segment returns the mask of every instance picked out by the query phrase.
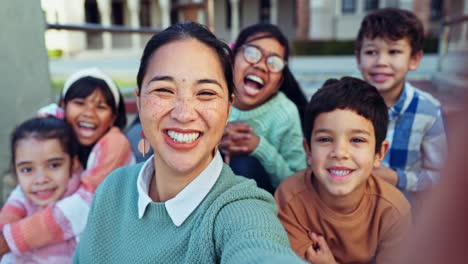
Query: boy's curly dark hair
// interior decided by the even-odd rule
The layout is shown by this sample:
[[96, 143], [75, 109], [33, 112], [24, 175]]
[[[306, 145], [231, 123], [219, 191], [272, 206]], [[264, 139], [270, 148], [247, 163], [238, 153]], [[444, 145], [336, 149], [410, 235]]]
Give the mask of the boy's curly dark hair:
[[340, 80], [334, 79], [329, 79], [324, 84], [312, 97], [307, 106], [304, 118], [305, 126], [305, 136], [310, 147], [310, 142], [315, 120], [320, 114], [330, 112], [339, 109], [351, 110], [370, 121], [373, 125], [374, 129], [376, 142], [375, 151], [376, 153], [380, 151], [382, 143], [385, 139], [388, 125], [388, 111], [384, 100], [375, 87], [359, 79], [351, 77], [344, 77]]
[[381, 8], [383, 9], [378, 9], [368, 14], [362, 21], [355, 44], [355, 50], [357, 55], [360, 52], [364, 38], [373, 39], [377, 38], [377, 37], [390, 40], [395, 41], [405, 38], [408, 38], [411, 48], [411, 55], [413, 56], [417, 53], [422, 50], [422, 44], [424, 37], [424, 29], [422, 24], [415, 14], [409, 11], [396, 8]]

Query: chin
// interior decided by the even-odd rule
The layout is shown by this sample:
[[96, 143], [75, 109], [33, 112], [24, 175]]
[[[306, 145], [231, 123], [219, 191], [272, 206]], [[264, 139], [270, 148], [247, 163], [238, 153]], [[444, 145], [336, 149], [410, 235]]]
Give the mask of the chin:
[[345, 196], [351, 193], [352, 191], [353, 190], [343, 189], [339, 188], [341, 189], [337, 189], [329, 190], [330, 193], [335, 196]]
[[181, 161], [183, 160], [182, 158], [178, 160], [180, 161], [178, 162], [174, 162], [170, 164], [170, 166], [173, 170], [179, 174], [187, 174], [195, 170], [196, 170], [199, 165], [199, 163], [197, 163], [194, 161]]

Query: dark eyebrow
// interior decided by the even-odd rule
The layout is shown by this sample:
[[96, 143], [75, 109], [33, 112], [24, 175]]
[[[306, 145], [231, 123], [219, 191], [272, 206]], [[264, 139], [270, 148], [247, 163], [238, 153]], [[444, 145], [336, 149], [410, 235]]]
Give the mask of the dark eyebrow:
[[394, 47], [404, 47], [404, 44], [395, 42], [391, 43], [390, 42], [389, 46]]
[[58, 157], [56, 158], [52, 158], [47, 160], [47, 162], [52, 162], [63, 161], [66, 159], [62, 157]]
[[222, 87], [222, 85], [217, 81], [213, 79], [201, 79], [197, 81], [197, 84], [202, 84], [206, 83], [210, 84], [214, 84], [220, 87], [221, 89]]
[[31, 164], [33, 163], [30, 161], [22, 161], [18, 163], [16, 163], [16, 165], [17, 167]]
[[149, 80], [147, 84], [148, 84], [155, 81], [167, 81], [174, 82], [174, 78], [173, 78], [170, 76], [155, 76], [153, 77]]
[[[350, 131], [354, 134], [362, 134], [369, 135], [370, 137], [371, 133], [366, 130], [360, 129], [353, 129]], [[332, 130], [321, 128], [316, 130], [315, 129], [314, 134], [321, 133], [330, 133], [331, 131]]]
[[371, 136], [369, 135], [371, 135], [370, 132], [366, 131], [368, 130], [358, 129], [354, 129], [350, 131], [353, 133], [358, 134], [363, 134]]
[[321, 133], [328, 133], [331, 131], [328, 129], [321, 128], [316, 130], [315, 129], [314, 134]]
[[372, 42], [373, 43], [367, 43], [362, 46], [364, 47], [374, 46], [376, 45]]

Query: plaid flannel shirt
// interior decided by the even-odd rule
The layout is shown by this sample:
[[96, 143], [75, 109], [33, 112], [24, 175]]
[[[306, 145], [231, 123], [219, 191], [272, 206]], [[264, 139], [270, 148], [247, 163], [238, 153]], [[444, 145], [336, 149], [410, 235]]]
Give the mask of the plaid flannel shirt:
[[418, 191], [426, 189], [438, 181], [440, 174], [439, 170], [443, 167], [447, 154], [447, 142], [445, 130], [445, 123], [442, 108], [439, 102], [429, 94], [418, 89], [406, 82], [403, 90], [396, 104], [389, 109], [389, 125], [386, 138], [390, 143], [390, 147], [388, 152], [383, 161], [384, 165], [396, 171], [398, 175], [398, 188], [403, 191]]

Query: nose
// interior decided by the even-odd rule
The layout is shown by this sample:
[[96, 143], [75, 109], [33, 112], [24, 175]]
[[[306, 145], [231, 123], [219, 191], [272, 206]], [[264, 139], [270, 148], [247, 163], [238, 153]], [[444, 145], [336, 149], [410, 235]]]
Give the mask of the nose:
[[388, 62], [388, 56], [386, 54], [382, 53], [381, 53], [377, 56], [376, 60], [376, 64], [379, 66], [386, 66]]
[[49, 178], [46, 171], [42, 169], [38, 169], [37, 168], [36, 173], [34, 176], [34, 184], [37, 185], [41, 185], [47, 183], [49, 180]]
[[267, 62], [266, 61], [267, 57], [266, 56], [262, 56], [262, 57], [255, 65], [254, 63], [254, 68], [255, 68], [264, 72], [267, 72], [268, 70]]
[[91, 118], [95, 116], [95, 112], [96, 108], [94, 105], [89, 104], [85, 104], [84, 110], [82, 114], [83, 115], [87, 117], [90, 117]]
[[176, 99], [175, 105], [172, 111], [171, 112], [171, 117], [176, 120], [182, 123], [186, 123], [195, 120], [197, 115], [196, 112], [195, 107], [196, 101], [192, 98], [182, 98], [180, 97]]
[[338, 159], [348, 159], [349, 157], [349, 144], [344, 140], [337, 140], [335, 144], [334, 145], [332, 152], [332, 157]]

